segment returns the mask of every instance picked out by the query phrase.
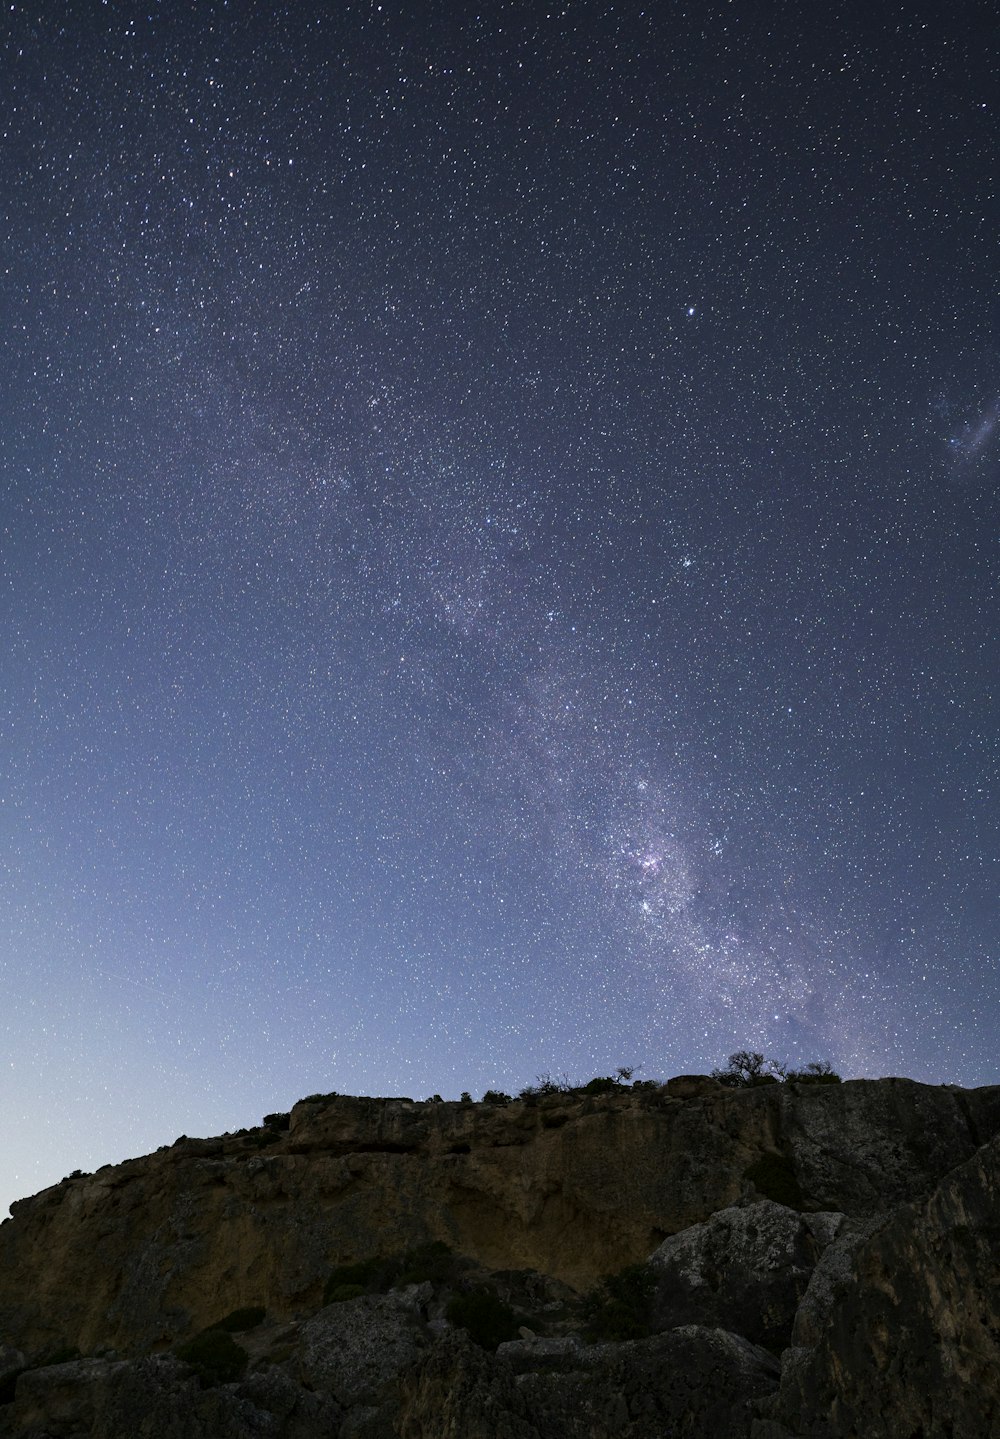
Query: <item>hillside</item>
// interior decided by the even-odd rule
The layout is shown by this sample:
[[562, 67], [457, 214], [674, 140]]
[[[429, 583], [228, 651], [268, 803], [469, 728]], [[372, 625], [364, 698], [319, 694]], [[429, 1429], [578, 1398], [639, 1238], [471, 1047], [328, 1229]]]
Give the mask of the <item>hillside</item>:
[[0, 1435], [25, 1439], [132, 1436], [356, 1436], [360, 1439], [651, 1438], [678, 1433], [715, 1439], [832, 1439], [841, 1435], [968, 1439], [1000, 1432], [997, 1272], [999, 1256], [1000, 1086], [968, 1091], [899, 1079], [728, 1089], [703, 1076], [680, 1076], [663, 1084], [597, 1095], [551, 1094], [503, 1105], [313, 1096], [254, 1130], [210, 1139], [183, 1138], [149, 1156], [68, 1180], [16, 1205], [0, 1229]]

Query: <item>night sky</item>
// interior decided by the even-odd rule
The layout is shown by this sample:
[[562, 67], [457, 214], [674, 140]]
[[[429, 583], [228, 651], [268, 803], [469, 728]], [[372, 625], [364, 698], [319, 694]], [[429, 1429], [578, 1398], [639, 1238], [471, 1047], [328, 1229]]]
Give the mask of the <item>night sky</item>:
[[640, 1067], [641, 1078], [707, 1069], [746, 1046], [795, 1062], [829, 1058], [841, 1072], [976, 1084], [995, 1080], [1000, 985], [996, 672], [1000, 357], [997, 32], [993, 6], [561, 3], [38, 3], [3, 15], [0, 619], [0, 1066], [4, 1131], [0, 1201], [189, 1134], [236, 1129], [315, 1090], [427, 1097]]

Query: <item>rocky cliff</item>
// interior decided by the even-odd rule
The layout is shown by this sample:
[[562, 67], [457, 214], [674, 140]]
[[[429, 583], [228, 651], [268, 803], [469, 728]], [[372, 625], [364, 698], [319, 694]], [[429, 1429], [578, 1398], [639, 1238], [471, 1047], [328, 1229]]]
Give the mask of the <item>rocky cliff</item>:
[[553, 1094], [500, 1106], [314, 1096], [253, 1131], [206, 1140], [182, 1139], [155, 1154], [69, 1180], [17, 1205], [0, 1232], [0, 1432], [35, 1439], [82, 1435], [346, 1435], [473, 1439], [685, 1435], [828, 1439], [841, 1435], [963, 1439], [1000, 1433], [997, 1405], [1000, 1313], [996, 1289], [1000, 1087], [968, 1091], [890, 1080], [727, 1089], [703, 1077], [680, 1077], [660, 1087], [623, 1088], [606, 1095]]

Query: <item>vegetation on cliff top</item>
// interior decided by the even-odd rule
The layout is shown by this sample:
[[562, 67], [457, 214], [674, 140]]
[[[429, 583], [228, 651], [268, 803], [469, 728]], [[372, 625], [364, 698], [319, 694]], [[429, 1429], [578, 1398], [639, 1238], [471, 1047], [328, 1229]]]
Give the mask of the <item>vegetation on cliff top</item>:
[[[629, 1091], [650, 1091], [660, 1087], [660, 1080], [635, 1078], [636, 1066], [619, 1066], [612, 1075], [598, 1075], [586, 1081], [573, 1082], [565, 1075], [557, 1079], [548, 1072], [538, 1075], [534, 1084], [524, 1085], [515, 1096], [501, 1089], [487, 1089], [479, 1102], [492, 1107], [502, 1107], [518, 1101], [531, 1105], [544, 1098], [559, 1095], [575, 1098], [592, 1097]], [[812, 1061], [798, 1069], [754, 1051], [742, 1050], [731, 1053], [725, 1067], [711, 1070], [711, 1077], [726, 1088], [747, 1088], [786, 1082], [817, 1084], [841, 1083], [841, 1077], [828, 1061]], [[258, 1143], [272, 1143], [278, 1136], [275, 1131], [287, 1128], [288, 1115], [268, 1115], [263, 1124], [273, 1132]], [[328, 1103], [342, 1096], [336, 1091], [309, 1094], [299, 1103]], [[464, 1105], [475, 1103], [469, 1091], [463, 1091], [458, 1102]], [[424, 1102], [439, 1104], [444, 1102], [440, 1094], [434, 1093]]]
[[841, 1076], [835, 1072], [828, 1061], [813, 1061], [800, 1069], [795, 1069], [781, 1062], [766, 1058], [761, 1052], [741, 1050], [730, 1054], [725, 1069], [714, 1069], [711, 1076], [723, 1085], [732, 1088], [754, 1087], [782, 1082], [788, 1082], [829, 1084], [841, 1082]]

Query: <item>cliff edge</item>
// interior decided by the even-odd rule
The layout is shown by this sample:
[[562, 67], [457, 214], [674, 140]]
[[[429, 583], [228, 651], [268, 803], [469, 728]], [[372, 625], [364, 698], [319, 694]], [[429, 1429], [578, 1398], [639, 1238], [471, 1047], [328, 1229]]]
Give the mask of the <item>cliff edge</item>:
[[[504, 1105], [314, 1096], [254, 1130], [210, 1139], [181, 1139], [151, 1155], [68, 1180], [16, 1205], [0, 1232], [0, 1436], [114, 1436], [139, 1432], [137, 1414], [154, 1414], [156, 1434], [401, 1435], [447, 1438], [694, 1435], [832, 1439], [841, 1434], [963, 1439], [996, 1434], [1000, 1318], [996, 1293], [1000, 1086], [968, 1091], [898, 1079], [726, 1089], [707, 1077], [681, 1076], [662, 1086], [637, 1086], [599, 1095], [544, 1094]], [[495, 1332], [463, 1317], [492, 1303], [499, 1317]], [[214, 1346], [233, 1366], [198, 1362]], [[601, 1276], [626, 1275], [618, 1284], [594, 1289]]]

